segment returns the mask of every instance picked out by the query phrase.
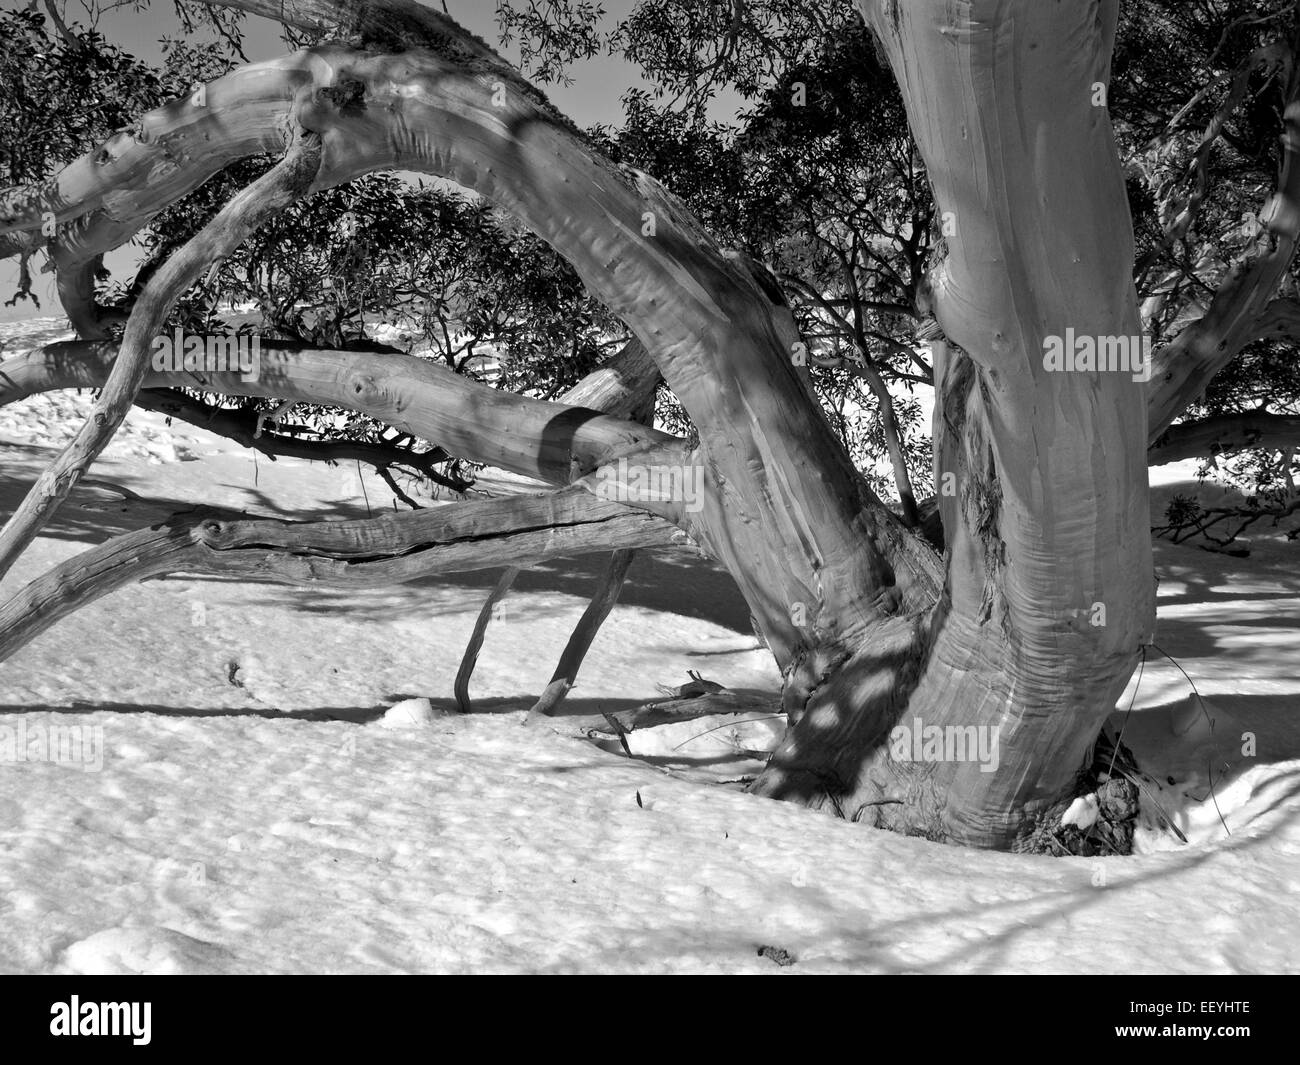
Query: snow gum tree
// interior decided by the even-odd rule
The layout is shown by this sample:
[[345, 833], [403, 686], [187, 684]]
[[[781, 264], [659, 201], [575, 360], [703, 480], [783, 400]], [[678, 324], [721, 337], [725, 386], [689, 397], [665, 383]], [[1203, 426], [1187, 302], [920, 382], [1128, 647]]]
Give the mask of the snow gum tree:
[[[935, 377], [934, 471], [946, 545], [942, 557], [868, 488], [819, 408], [791, 309], [769, 273], [745, 254], [724, 248], [653, 176], [613, 164], [520, 74], [445, 15], [409, 0], [203, 0], [209, 6], [275, 17], [317, 43], [287, 57], [238, 68], [155, 110], [40, 182], [0, 192], [0, 245], [7, 256], [47, 249], [80, 338], [0, 365], [4, 402], [47, 389], [102, 384], [95, 413], [0, 532], [0, 568], [10, 568], [110, 438], [141, 389], [183, 386], [354, 409], [462, 457], [547, 481], [551, 494], [469, 503], [360, 521], [283, 523], [212, 511], [113, 538], [37, 579], [0, 608], [0, 653], [10, 653], [70, 611], [130, 581], [163, 573], [246, 575], [297, 583], [372, 584], [588, 552], [611, 552], [615, 584], [633, 548], [684, 543], [705, 551], [733, 576], [781, 669], [788, 731], [752, 790], [871, 825], [979, 847], [1028, 848], [1075, 795], [1104, 723], [1151, 637], [1155, 606], [1146, 478], [1147, 447], [1250, 338], [1293, 255], [1297, 221], [1288, 148], [1272, 211], [1203, 318], [1145, 360], [1134, 266], [1133, 223], [1107, 101], [1118, 0], [862, 0], [860, 12], [897, 80], [943, 230], [923, 291]], [[266, 343], [256, 380], [218, 371], [156, 370], [149, 344], [186, 288], [284, 206], [373, 170], [416, 170], [455, 182], [507, 211], [560, 254], [635, 340], [606, 371], [552, 402], [497, 390], [404, 355]], [[271, 152], [280, 162], [236, 195], [141, 286], [119, 340], [100, 327], [86, 272], [162, 210], [237, 160]], [[643, 393], [661, 375], [698, 431], [698, 445], [646, 426]], [[689, 499], [611, 492], [612, 471], [633, 470], [632, 482], [700, 486]], [[1064, 365], [1044, 356], [1070, 338]]]

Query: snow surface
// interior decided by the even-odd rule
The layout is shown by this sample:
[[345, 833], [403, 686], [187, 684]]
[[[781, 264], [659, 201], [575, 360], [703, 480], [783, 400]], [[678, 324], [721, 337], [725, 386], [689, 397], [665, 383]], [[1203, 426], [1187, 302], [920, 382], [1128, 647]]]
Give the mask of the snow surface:
[[[1300, 870], [1300, 587], [1294, 546], [1259, 536], [1248, 560], [1159, 543], [1160, 643], [1196, 681], [1206, 708], [1191, 706], [1188, 683], [1170, 662], [1152, 657], [1113, 719], [1152, 777], [1144, 792], [1140, 853], [1130, 858], [1058, 859], [973, 852], [880, 832], [744, 793], [734, 784], [779, 732], [761, 717], [705, 733], [711, 722], [632, 733], [634, 754], [522, 725], [525, 709], [545, 685], [602, 562], [591, 558], [526, 572], [489, 631], [472, 687], [479, 715], [448, 714], [458, 657], [495, 573], [462, 574], [379, 591], [342, 593], [213, 580], [157, 580], [123, 590], [71, 616], [0, 666], [0, 745], [76, 727], [81, 758], [0, 761], [0, 971], [52, 973], [421, 972], [1205, 972], [1298, 971]], [[353, 469], [251, 457], [205, 432], [136, 411], [69, 503], [5, 581], [5, 591], [102, 538], [203, 501], [280, 516], [349, 517], [392, 504], [384, 484]], [[635, 563], [623, 598], [596, 639], [568, 707], [585, 715], [650, 702], [693, 670], [728, 687], [775, 689], [778, 672], [749, 631], [747, 609], [726, 575], [693, 554], [645, 552]], [[9, 509], [90, 407], [88, 393], [37, 397], [0, 410], [0, 502]], [[4, 326], [8, 352], [55, 337], [59, 322]], [[1155, 470], [1158, 502], [1191, 475], [1186, 465]], [[789, 951], [795, 963], [784, 968], [757, 953], [762, 945]], [[1255, 755], [1242, 757], [1243, 733], [1254, 734]], [[1188, 841], [1158, 825], [1169, 817]]]

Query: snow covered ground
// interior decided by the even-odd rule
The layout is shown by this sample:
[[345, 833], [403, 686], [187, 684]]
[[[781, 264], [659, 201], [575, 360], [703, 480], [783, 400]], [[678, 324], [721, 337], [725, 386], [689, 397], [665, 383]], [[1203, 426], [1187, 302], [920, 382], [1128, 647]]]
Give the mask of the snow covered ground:
[[[483, 713], [400, 730], [381, 727], [383, 709], [404, 698], [428, 695], [445, 712], [461, 650], [494, 572], [345, 595], [215, 580], [161, 580], [131, 587], [73, 615], [0, 666], [0, 759], [0, 971], [49, 973], [422, 972], [1227, 972], [1300, 970], [1296, 895], [1300, 890], [1300, 547], [1257, 537], [1249, 560], [1159, 544], [1160, 643], [1194, 679], [1217, 721], [1175, 737], [1171, 722], [1189, 719], [1188, 683], [1167, 660], [1147, 663], [1124, 736], [1152, 775], [1136, 857], [1056, 859], [977, 853], [864, 829], [811, 811], [748, 796], [726, 781], [746, 768], [727, 731], [637, 737], [660, 757], [644, 763], [521, 722], [583, 608], [599, 559], [546, 566], [524, 575], [488, 634], [472, 689]], [[355, 470], [250, 457], [202, 431], [134, 411], [102, 461], [4, 584], [4, 592], [111, 531], [130, 529], [195, 502], [219, 503], [273, 516], [349, 517], [392, 504], [384, 484]], [[725, 575], [693, 555], [645, 553], [634, 565], [624, 597], [600, 633], [569, 703], [584, 714], [639, 705], [695, 670], [729, 687], [775, 688], [777, 671], [748, 629], [748, 611]], [[89, 408], [89, 395], [40, 396], [0, 411], [0, 505], [9, 509]], [[53, 337], [57, 322], [5, 326], [6, 352]], [[52, 735], [80, 741], [71, 761], [19, 759]], [[1158, 470], [1159, 498], [1190, 473], [1187, 466]], [[774, 729], [760, 722], [742, 740], [749, 747]], [[761, 947], [787, 950], [795, 963], [779, 966]], [[1163, 810], [1189, 842], [1155, 824]], [[1242, 757], [1243, 734], [1254, 736], [1254, 756]]]

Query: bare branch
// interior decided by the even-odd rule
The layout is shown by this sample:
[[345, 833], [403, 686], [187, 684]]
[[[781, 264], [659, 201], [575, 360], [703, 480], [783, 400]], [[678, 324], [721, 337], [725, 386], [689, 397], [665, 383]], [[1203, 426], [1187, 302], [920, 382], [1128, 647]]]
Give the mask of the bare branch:
[[711, 716], [729, 716], [759, 713], [771, 714], [775, 718], [784, 719], [785, 715], [779, 694], [759, 691], [725, 689], [693, 697], [665, 700], [624, 711], [579, 717], [549, 718], [531, 715], [527, 723], [534, 726], [544, 721], [552, 725], [561, 725], [566, 732], [617, 734], [620, 730], [624, 733]]
[[629, 549], [612, 553], [606, 569], [599, 579], [596, 590], [582, 617], [572, 633], [546, 689], [529, 711], [529, 717], [552, 715], [574, 685], [582, 662], [602, 624], [616, 603], [635, 553]]
[[454, 683], [454, 695], [458, 710], [462, 713], [472, 713], [472, 704], [469, 694], [469, 684], [481, 650], [488, 624], [492, 619], [496, 606], [508, 593], [518, 575], [522, 572], [522, 568], [513, 566], [506, 569], [482, 605], [462, 658]]
[[438, 574], [632, 547], [679, 545], [689, 542], [683, 533], [653, 515], [598, 500], [577, 488], [544, 495], [454, 504], [354, 521], [302, 523], [252, 519], [213, 510], [177, 515], [154, 527], [122, 535], [71, 558], [28, 584], [0, 607], [0, 659], [5, 658], [67, 614], [130, 582], [166, 574], [210, 575], [302, 585], [341, 587], [379, 587]]
[[1300, 446], [1300, 417], [1274, 414], [1258, 411], [1217, 416], [1172, 425], [1148, 451], [1148, 460], [1151, 465], [1159, 465], [1185, 459], [1235, 453], [1256, 448], [1287, 451]]
[[[909, 605], [932, 605], [942, 585], [939, 562], [922, 542], [907, 534], [852, 468], [791, 350], [799, 338], [788, 308], [770, 300], [746, 268], [729, 260], [686, 208], [649, 177], [610, 164], [507, 75], [493, 88], [499, 60], [467, 60], [462, 31], [447, 22], [453, 43], [383, 55], [330, 45], [235, 71], [207, 86], [204, 108], [187, 99], [144, 116], [135, 134], [120, 134], [37, 190], [0, 195], [0, 253], [7, 251], [5, 232], [37, 230], [47, 209], [65, 226], [57, 238], [86, 255], [100, 253], [105, 232], [123, 218], [140, 223], [234, 159], [267, 151], [286, 117], [321, 133], [329, 147], [316, 186], [322, 188], [375, 169], [407, 168], [447, 177], [504, 207], [569, 260], [588, 288], [641, 339], [701, 433], [709, 492], [727, 491], [746, 506], [707, 508], [707, 547], [734, 571], [779, 660], [801, 647], [879, 620], [887, 613], [887, 598], [863, 598], [861, 588], [892, 589]], [[567, 445], [582, 427], [560, 420], [541, 435], [544, 449], [557, 431]], [[805, 624], [794, 625], [784, 603], [808, 603]], [[756, 556], [766, 592], [743, 576]], [[784, 469], [820, 469], [820, 476], [789, 479]], [[868, 539], [853, 530], [867, 521], [882, 534]], [[548, 479], [563, 484], [572, 475], [549, 468]], [[306, 11], [342, 10], [321, 0]], [[450, 450], [461, 452], [443, 435], [432, 438]], [[822, 626], [845, 612], [855, 620]], [[653, 222], [653, 240], [641, 232]]]
[[178, 297], [215, 259], [233, 252], [260, 223], [292, 202], [308, 187], [317, 172], [321, 157], [321, 140], [313, 134], [297, 136], [278, 165], [231, 199], [220, 212], [152, 277], [131, 314], [119, 353], [91, 416], [70, 443], [41, 476], [0, 533], [0, 577], [4, 574], [45, 524], [112, 437], [131, 406], [147, 373], [150, 344]]

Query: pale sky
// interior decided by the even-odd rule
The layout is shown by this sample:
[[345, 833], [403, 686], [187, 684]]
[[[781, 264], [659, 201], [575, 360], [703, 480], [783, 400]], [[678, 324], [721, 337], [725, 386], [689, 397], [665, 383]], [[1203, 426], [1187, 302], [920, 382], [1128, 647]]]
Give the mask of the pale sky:
[[[579, 125], [617, 124], [622, 120], [621, 96], [630, 86], [643, 84], [635, 67], [620, 58], [603, 55], [574, 65], [570, 72], [574, 82], [568, 86], [555, 84], [542, 86], [554, 103]], [[181, 36], [180, 24], [170, 0], [154, 0], [145, 10], [117, 9], [102, 16], [98, 29], [114, 44], [147, 62], [156, 63], [161, 59], [160, 39]], [[496, 0], [442, 0], [430, 6], [443, 6], [461, 24], [499, 49], [495, 18]], [[0, 322], [59, 313], [52, 275], [38, 273], [45, 260], [42, 253], [32, 261], [36, 292], [42, 303], [38, 311], [26, 300], [14, 307], [0, 306]], [[287, 52], [276, 24], [252, 15], [245, 17], [245, 53], [252, 62], [268, 59]], [[0, 260], [0, 305], [14, 294], [18, 273], [17, 259]], [[107, 264], [118, 278], [129, 274], [137, 255], [128, 244], [107, 256]], [[602, 29], [606, 32], [635, 6], [635, 0], [601, 0], [607, 13]], [[80, 0], [69, 3], [66, 18], [70, 22], [87, 22]], [[0, 0], [0, 9], [13, 10], [28, 6], [26, 0]], [[517, 51], [504, 48], [507, 58], [517, 62]]]

